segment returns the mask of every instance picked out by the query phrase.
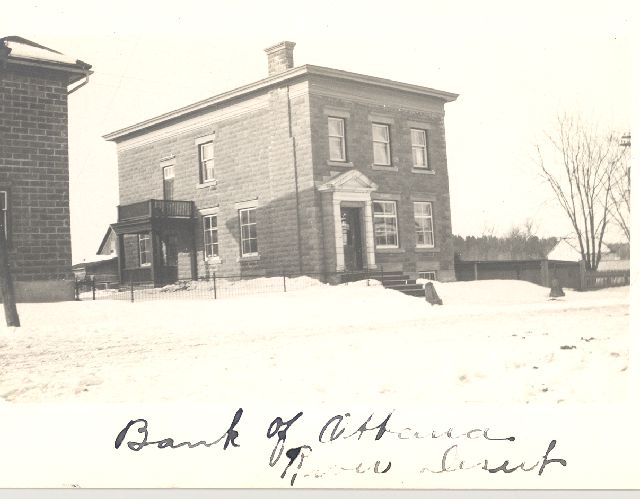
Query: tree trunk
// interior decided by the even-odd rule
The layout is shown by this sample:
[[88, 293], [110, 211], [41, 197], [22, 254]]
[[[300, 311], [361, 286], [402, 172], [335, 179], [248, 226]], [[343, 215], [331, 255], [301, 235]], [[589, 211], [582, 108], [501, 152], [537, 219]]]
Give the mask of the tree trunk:
[[20, 322], [16, 306], [13, 282], [10, 270], [4, 227], [0, 223], [0, 294], [2, 297], [6, 322], [8, 327], [20, 327]]

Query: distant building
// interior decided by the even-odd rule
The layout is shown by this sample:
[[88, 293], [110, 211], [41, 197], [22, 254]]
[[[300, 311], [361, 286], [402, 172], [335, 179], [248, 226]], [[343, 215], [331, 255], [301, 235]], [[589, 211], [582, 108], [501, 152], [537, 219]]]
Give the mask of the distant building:
[[337, 276], [343, 273], [385, 270], [433, 277], [445, 281], [454, 279], [449, 192], [444, 123], [444, 105], [458, 98], [455, 93], [312, 65], [293, 67], [293, 42], [283, 42], [267, 49], [269, 74], [265, 79], [105, 135], [106, 139], [117, 143], [120, 203], [117, 222], [113, 224], [122, 280], [144, 281], [159, 284], [206, 275], [215, 271], [230, 275], [266, 275], [283, 272]]
[[[68, 94], [86, 82], [91, 72], [90, 65], [28, 40], [14, 36], [0, 38], [0, 221], [7, 237], [12, 271], [15, 281], [17, 299], [23, 301], [48, 301], [74, 299], [74, 286], [71, 265], [71, 247], [70, 230], [67, 100]], [[69, 86], [78, 83], [75, 88]]]
[[[577, 262], [581, 261], [582, 259], [578, 241], [574, 238], [563, 238], [558, 243], [549, 253], [547, 257], [550, 260]], [[614, 270], [630, 270], [630, 260], [627, 258], [622, 258], [619, 252], [613, 251], [607, 244], [603, 243], [601, 250], [601, 259], [598, 268], [599, 271]], [[628, 255], [628, 244], [626, 248]]]

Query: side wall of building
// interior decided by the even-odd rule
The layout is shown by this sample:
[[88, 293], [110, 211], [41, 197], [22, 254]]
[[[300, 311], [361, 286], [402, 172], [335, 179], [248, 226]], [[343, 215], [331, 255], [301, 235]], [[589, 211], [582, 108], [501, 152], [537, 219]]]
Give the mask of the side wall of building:
[[17, 299], [22, 301], [73, 299], [73, 274], [71, 268], [71, 242], [70, 235], [67, 110], [67, 75], [53, 71], [21, 68], [8, 63], [0, 72], [0, 191], [8, 192], [8, 229], [10, 262], [16, 284]]
[[[154, 130], [118, 142], [120, 204], [125, 205], [148, 199], [163, 199], [163, 166], [174, 165], [174, 200], [194, 200], [199, 213], [193, 240], [197, 251], [197, 274], [203, 276], [215, 272], [226, 275], [260, 275], [284, 271], [292, 273], [316, 270], [321, 266], [322, 257], [319, 226], [315, 206], [308, 98], [306, 82], [276, 88], [229, 105], [186, 118]], [[256, 206], [259, 257], [241, 258], [239, 209]], [[213, 137], [215, 152], [215, 183], [201, 183], [197, 143], [207, 137]], [[203, 215], [215, 214], [217, 219], [219, 258], [206, 260], [204, 254]], [[180, 278], [192, 278], [189, 265], [180, 265]], [[179, 260], [183, 261], [189, 248], [182, 248]]]
[[[315, 181], [319, 184], [348, 170], [357, 169], [378, 185], [378, 190], [371, 195], [372, 200], [391, 200], [396, 202], [398, 214], [399, 247], [395, 249], [375, 249], [376, 264], [390, 271], [401, 271], [414, 275], [422, 271], [436, 271], [440, 280], [455, 280], [453, 249], [444, 121], [444, 104], [442, 100], [399, 91], [320, 77], [314, 77], [310, 83], [310, 100]], [[433, 249], [417, 248], [413, 207], [415, 201], [432, 201], [435, 242]], [[373, 165], [372, 123], [388, 124], [390, 133], [391, 168], [379, 168]], [[328, 117], [344, 118], [346, 142], [346, 160], [344, 164], [329, 160]], [[413, 168], [411, 128], [427, 130], [429, 164], [431, 171], [427, 172]], [[326, 237], [333, 233], [333, 216], [324, 212]], [[335, 269], [335, 250], [327, 244], [327, 266]], [[332, 204], [325, 199], [325, 212]]]

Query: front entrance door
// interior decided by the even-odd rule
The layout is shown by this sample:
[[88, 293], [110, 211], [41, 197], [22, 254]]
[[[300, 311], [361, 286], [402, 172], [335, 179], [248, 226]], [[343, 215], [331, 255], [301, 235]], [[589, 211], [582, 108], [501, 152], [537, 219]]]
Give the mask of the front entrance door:
[[357, 271], [363, 269], [362, 231], [361, 220], [361, 208], [341, 207], [341, 223], [344, 249], [345, 271]]

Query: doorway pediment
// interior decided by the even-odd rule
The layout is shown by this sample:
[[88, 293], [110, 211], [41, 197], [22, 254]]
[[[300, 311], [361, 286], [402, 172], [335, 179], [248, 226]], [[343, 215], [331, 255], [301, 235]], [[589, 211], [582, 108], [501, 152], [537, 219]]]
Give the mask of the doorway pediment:
[[329, 180], [317, 188], [319, 191], [338, 192], [371, 192], [377, 190], [378, 186], [365, 175], [357, 170], [351, 170], [341, 174]]

